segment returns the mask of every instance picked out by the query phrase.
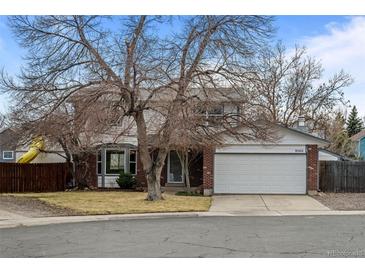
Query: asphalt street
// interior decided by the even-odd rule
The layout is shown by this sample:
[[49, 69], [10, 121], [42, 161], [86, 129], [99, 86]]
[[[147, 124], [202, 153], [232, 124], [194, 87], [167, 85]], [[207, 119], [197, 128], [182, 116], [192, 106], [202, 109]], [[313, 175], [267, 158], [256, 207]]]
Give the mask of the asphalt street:
[[0, 229], [0, 257], [365, 257], [365, 216], [287, 216], [285, 217], [218, 217], [172, 218], [106, 221], [75, 223], [25, 227], [7, 228]]

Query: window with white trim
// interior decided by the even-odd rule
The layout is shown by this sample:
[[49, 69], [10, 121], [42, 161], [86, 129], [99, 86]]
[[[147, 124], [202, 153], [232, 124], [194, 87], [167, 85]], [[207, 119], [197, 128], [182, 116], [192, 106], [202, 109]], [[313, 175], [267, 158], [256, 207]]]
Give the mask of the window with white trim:
[[129, 156], [129, 171], [132, 175], [136, 175], [137, 173], [137, 151], [135, 150], [130, 150], [129, 153], [130, 153]]
[[13, 160], [14, 158], [14, 152], [12, 151], [3, 151], [3, 159], [6, 160]]
[[125, 171], [125, 152], [124, 150], [120, 151], [108, 150], [106, 152], [106, 174], [118, 175], [119, 174], [123, 171]]
[[97, 160], [97, 174], [100, 175], [101, 175], [102, 171], [102, 160], [101, 151], [98, 151]]
[[222, 117], [224, 114], [224, 105], [222, 104], [223, 105], [219, 105], [209, 109], [207, 112], [209, 117]]

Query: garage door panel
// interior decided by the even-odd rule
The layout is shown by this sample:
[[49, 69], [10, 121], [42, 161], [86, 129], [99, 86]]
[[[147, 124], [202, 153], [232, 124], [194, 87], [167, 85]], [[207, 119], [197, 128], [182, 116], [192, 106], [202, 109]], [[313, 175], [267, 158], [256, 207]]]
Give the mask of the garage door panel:
[[253, 194], [257, 193], [278, 194], [304, 194], [306, 191], [306, 156], [299, 154], [215, 154], [215, 174], [214, 193], [248, 193]]

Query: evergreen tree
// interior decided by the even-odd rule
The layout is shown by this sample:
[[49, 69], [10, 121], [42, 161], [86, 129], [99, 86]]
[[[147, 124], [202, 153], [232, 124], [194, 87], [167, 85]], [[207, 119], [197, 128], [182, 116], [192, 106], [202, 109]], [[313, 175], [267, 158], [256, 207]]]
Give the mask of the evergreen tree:
[[348, 135], [350, 137], [356, 134], [362, 130], [364, 126], [363, 123], [363, 122], [358, 116], [358, 112], [355, 105], [353, 107], [348, 118], [347, 123], [346, 122]]

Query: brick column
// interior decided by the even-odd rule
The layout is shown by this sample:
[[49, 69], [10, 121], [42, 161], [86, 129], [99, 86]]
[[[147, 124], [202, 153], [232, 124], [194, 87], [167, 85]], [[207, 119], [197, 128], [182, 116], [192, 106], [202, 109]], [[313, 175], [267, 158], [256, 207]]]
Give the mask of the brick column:
[[307, 189], [308, 193], [313, 192], [311, 193], [318, 191], [318, 146], [316, 145], [308, 145], [306, 146], [307, 150]]
[[215, 149], [211, 148], [204, 148], [203, 153], [203, 193], [205, 196], [209, 196], [213, 194], [214, 178], [214, 153]]

